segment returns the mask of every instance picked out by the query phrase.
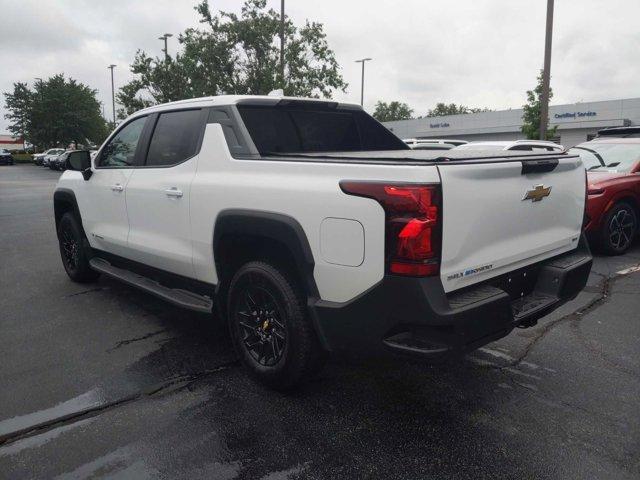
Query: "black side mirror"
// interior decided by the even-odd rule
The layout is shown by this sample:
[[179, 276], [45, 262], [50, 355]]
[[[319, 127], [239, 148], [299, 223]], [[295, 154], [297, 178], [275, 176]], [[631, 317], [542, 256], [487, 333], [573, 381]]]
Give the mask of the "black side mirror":
[[67, 169], [82, 172], [83, 178], [88, 181], [92, 174], [91, 165], [90, 152], [77, 150], [69, 153], [67, 159]]

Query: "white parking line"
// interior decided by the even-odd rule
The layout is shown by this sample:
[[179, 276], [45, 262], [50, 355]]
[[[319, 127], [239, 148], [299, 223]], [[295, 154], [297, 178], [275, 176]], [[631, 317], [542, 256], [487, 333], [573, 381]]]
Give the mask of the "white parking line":
[[616, 271], [616, 275], [627, 275], [636, 272], [640, 271], [640, 265], [638, 265], [625, 269], [621, 270], [617, 272]]

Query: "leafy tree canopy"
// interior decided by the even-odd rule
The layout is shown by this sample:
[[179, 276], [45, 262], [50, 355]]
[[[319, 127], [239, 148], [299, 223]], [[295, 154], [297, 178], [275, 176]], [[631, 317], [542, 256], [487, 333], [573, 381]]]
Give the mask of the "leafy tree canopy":
[[73, 79], [66, 79], [62, 73], [45, 80], [39, 80], [32, 90], [25, 83], [15, 82], [13, 92], [5, 92], [5, 106], [8, 112], [5, 116], [9, 121], [9, 131], [15, 135], [23, 136], [25, 140], [42, 148], [73, 143], [100, 142], [107, 136], [107, 126], [100, 113], [100, 105], [97, 99], [95, 90]]
[[279, 41], [280, 13], [266, 7], [266, 0], [245, 0], [240, 15], [226, 12], [212, 13], [208, 0], [203, 0], [195, 8], [199, 15], [202, 28], [190, 28], [180, 34], [178, 40], [183, 50], [173, 58], [164, 56], [153, 58], [139, 50], [130, 69], [136, 78], [120, 89], [117, 98], [123, 108], [118, 114], [123, 117], [149, 105], [182, 99], [221, 94], [266, 94], [281, 87], [287, 95], [329, 98], [333, 90], [345, 90], [347, 85], [340, 74], [334, 53], [329, 47], [322, 24], [308, 21], [302, 26], [296, 26], [289, 18], [285, 18], [285, 78], [283, 83], [279, 66], [280, 45]]
[[488, 112], [492, 110], [485, 108], [472, 108], [462, 105], [458, 105], [454, 103], [448, 104], [443, 103], [439, 101], [434, 108], [429, 110], [426, 116], [431, 117], [453, 115], [474, 113], [483, 112]]
[[[537, 78], [537, 84], [534, 90], [529, 90], [526, 92], [527, 98], [527, 103], [523, 107], [523, 124], [520, 130], [526, 135], [527, 139], [539, 139], [541, 100], [543, 85], [543, 72], [541, 70]], [[551, 129], [547, 129], [545, 136], [548, 140], [556, 137], [557, 125]], [[551, 88], [549, 88], [549, 101], [554, 96]], [[548, 125], [548, 117], [547, 122]]]
[[383, 122], [398, 120], [403, 120], [412, 118], [413, 111], [408, 104], [394, 101], [388, 103], [380, 101], [377, 101], [373, 115], [378, 121]]

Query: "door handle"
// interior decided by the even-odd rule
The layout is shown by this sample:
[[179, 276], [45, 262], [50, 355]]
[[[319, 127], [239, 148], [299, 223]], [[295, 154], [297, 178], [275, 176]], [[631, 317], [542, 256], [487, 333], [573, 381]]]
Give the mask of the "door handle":
[[183, 196], [183, 192], [175, 187], [171, 187], [171, 188], [165, 190], [165, 194], [170, 197], [172, 197], [179, 198]]
[[110, 186], [112, 191], [121, 192], [125, 189], [124, 188], [121, 184], [115, 184]]

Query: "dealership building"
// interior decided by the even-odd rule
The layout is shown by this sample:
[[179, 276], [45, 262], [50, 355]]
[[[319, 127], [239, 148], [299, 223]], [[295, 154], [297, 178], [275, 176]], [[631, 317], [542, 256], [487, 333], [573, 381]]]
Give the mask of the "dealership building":
[[[470, 141], [495, 140], [513, 140], [525, 138], [521, 131], [523, 110], [520, 108], [497, 111], [445, 116], [386, 122], [385, 125], [401, 138], [441, 138], [460, 139]], [[630, 99], [610, 100], [550, 106], [549, 111], [550, 127], [558, 125], [556, 141], [566, 147], [570, 147], [593, 138], [598, 130], [609, 127], [640, 125], [640, 97]]]
[[15, 150], [20, 150], [24, 148], [24, 142], [22, 138], [16, 137], [10, 135], [0, 134], [0, 149], [4, 149], [12, 151]]

